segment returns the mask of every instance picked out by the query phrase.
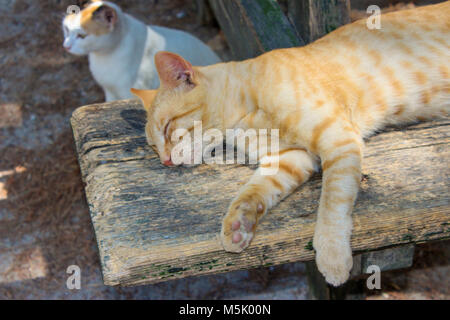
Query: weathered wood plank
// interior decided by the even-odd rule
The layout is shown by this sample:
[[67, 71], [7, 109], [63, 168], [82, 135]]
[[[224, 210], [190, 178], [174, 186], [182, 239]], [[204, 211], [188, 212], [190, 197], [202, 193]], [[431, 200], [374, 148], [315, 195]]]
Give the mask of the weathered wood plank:
[[252, 58], [272, 49], [300, 46], [305, 43], [298, 36], [293, 27], [283, 13], [275, 0], [210, 0], [210, 4], [219, 23], [226, 37], [231, 49], [234, 58], [239, 60]]
[[[99, 248], [105, 285], [132, 285], [149, 283], [195, 275], [215, 273], [313, 259], [314, 254], [311, 244], [321, 185], [319, 174], [269, 213], [262, 221], [252, 245], [241, 254], [226, 253], [222, 249], [218, 237], [222, 217], [239, 188], [252, 175], [252, 168], [240, 165], [214, 166], [203, 165], [192, 168], [167, 168], [161, 165], [158, 157], [146, 143], [144, 136], [145, 114], [137, 101], [121, 101], [112, 103], [82, 107], [75, 111], [71, 120], [88, 201]], [[418, 124], [398, 131], [392, 129], [371, 138], [367, 145], [362, 186], [353, 214], [354, 224], [352, 246], [355, 251], [367, 251], [402, 244], [449, 238], [450, 234], [449, 195], [450, 154], [449, 119], [435, 122]]]
[[306, 43], [310, 43], [343, 25], [350, 23], [350, 0], [287, 0], [288, 4], [288, 15], [291, 21], [294, 25], [299, 35]]

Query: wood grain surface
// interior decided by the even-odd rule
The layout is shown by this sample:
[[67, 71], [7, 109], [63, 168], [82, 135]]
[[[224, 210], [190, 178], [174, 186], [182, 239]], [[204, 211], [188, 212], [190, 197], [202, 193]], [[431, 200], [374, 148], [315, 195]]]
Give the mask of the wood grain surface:
[[[241, 254], [226, 253], [222, 248], [218, 238], [222, 218], [241, 185], [248, 180], [254, 168], [242, 165], [202, 165], [192, 168], [169, 168], [162, 166], [158, 157], [147, 144], [144, 136], [145, 112], [137, 101], [129, 100], [82, 107], [75, 111], [71, 120], [87, 198], [98, 244], [105, 285], [131, 285], [144, 284], [194, 275], [209, 274], [313, 259], [312, 240], [321, 184], [321, 175], [317, 174], [307, 183], [270, 212], [261, 222], [252, 245]], [[392, 128], [369, 139], [365, 153], [362, 185], [353, 214], [354, 228], [352, 239], [353, 251], [361, 252], [403, 244], [450, 238], [449, 194], [450, 124], [449, 119], [419, 124], [399, 129]]]

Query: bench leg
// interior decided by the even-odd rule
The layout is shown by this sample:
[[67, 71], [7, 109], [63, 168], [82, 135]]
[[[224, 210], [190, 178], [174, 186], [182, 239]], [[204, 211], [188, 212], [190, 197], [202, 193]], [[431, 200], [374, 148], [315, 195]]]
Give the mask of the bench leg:
[[309, 261], [305, 263], [306, 267], [306, 272], [308, 281], [309, 289], [309, 298], [313, 300], [330, 300], [330, 295], [329, 288], [324, 278], [317, 268], [315, 261]]
[[311, 261], [306, 263], [306, 269], [309, 287], [309, 298], [313, 300], [351, 300], [364, 299], [364, 281], [360, 279], [358, 280], [350, 280], [340, 287], [336, 288], [327, 284], [323, 276], [318, 270], [315, 261]]
[[391, 270], [406, 268], [410, 267], [413, 262], [414, 248], [414, 244], [408, 244], [402, 246], [386, 249], [358, 254], [353, 257], [353, 267], [350, 276], [350, 280], [343, 285], [337, 288], [328, 285], [322, 275], [318, 270], [314, 261], [306, 262], [306, 271], [310, 290], [309, 293], [310, 298], [316, 300], [344, 300], [364, 299], [367, 283], [366, 278], [371, 275], [367, 273], [371, 266], [377, 266], [381, 272]]

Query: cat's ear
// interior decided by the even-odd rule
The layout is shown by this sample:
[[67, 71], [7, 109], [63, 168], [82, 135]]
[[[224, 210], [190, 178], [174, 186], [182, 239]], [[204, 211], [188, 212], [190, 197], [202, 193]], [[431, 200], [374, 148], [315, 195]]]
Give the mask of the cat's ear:
[[142, 90], [131, 88], [130, 91], [131, 93], [140, 98], [146, 111], [148, 112], [152, 104], [157, 92], [157, 90]]
[[191, 88], [195, 87], [194, 75], [194, 71], [192, 65], [187, 61], [180, 56], [176, 54], [169, 52], [161, 51], [155, 54], [155, 63], [159, 76], [162, 89], [163, 88], [171, 89], [183, 85], [187, 88]]
[[98, 22], [112, 30], [117, 22], [118, 18], [116, 10], [112, 7], [109, 6], [105, 4], [102, 4], [93, 14], [93, 19]]

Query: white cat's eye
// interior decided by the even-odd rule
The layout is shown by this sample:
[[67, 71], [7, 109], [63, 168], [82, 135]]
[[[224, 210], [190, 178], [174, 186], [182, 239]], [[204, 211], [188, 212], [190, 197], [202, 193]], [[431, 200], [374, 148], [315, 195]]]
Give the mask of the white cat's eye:
[[83, 39], [87, 37], [87, 35], [79, 34], [78, 33], [77, 38]]

